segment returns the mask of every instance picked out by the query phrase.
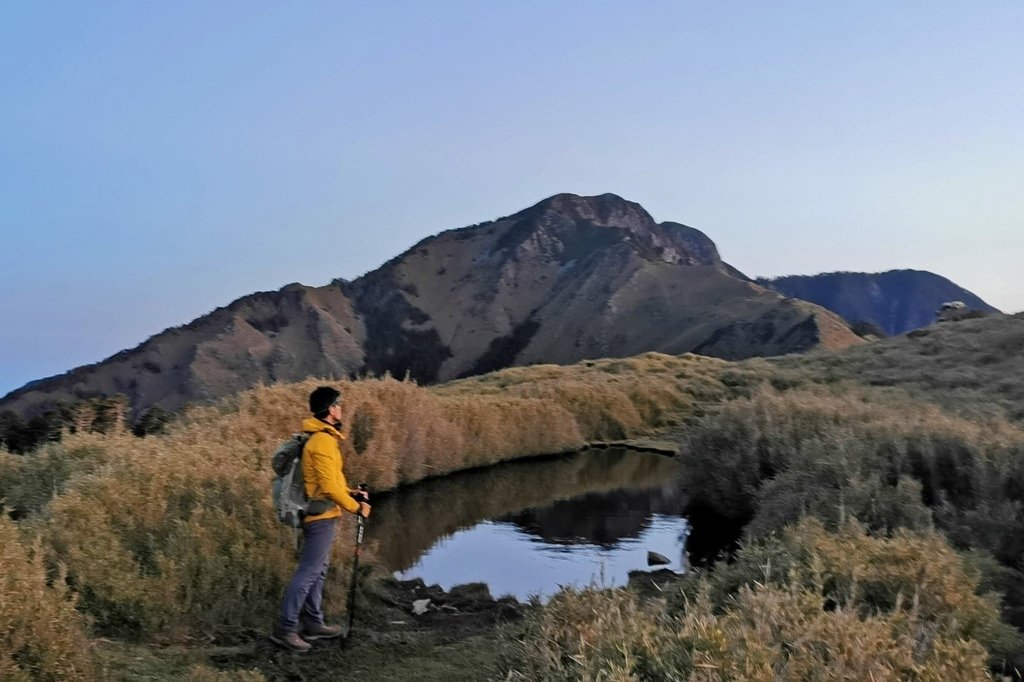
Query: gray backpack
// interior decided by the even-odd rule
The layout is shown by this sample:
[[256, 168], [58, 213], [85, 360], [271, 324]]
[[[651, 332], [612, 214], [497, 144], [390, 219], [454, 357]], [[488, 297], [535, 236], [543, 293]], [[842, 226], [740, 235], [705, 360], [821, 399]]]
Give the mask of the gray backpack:
[[306, 433], [296, 433], [281, 444], [273, 454], [271, 463], [275, 476], [271, 485], [273, 505], [279, 521], [292, 528], [300, 528], [308, 510], [309, 501], [306, 496], [301, 461], [303, 449], [310, 436]]
[[333, 501], [326, 499], [308, 499], [306, 495], [301, 462], [303, 450], [311, 435], [307, 433], [295, 433], [287, 440], [283, 442], [273, 454], [271, 463], [275, 476], [271, 485], [271, 491], [274, 509], [280, 522], [292, 528], [301, 528], [305, 516], [324, 514], [336, 505]]

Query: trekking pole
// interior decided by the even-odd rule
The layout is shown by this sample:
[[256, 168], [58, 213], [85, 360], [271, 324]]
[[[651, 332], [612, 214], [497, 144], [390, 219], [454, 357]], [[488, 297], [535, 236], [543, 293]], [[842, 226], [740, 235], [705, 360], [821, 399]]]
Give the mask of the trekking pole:
[[[348, 598], [348, 633], [346, 637], [346, 642], [351, 636], [354, 619], [356, 594], [358, 574], [358, 566], [364, 532], [365, 523], [365, 519], [361, 512], [357, 514], [356, 541], [353, 563], [353, 567]], [[366, 483], [362, 483], [357, 487], [362, 493], [360, 501], [366, 501], [368, 498], [369, 487]]]

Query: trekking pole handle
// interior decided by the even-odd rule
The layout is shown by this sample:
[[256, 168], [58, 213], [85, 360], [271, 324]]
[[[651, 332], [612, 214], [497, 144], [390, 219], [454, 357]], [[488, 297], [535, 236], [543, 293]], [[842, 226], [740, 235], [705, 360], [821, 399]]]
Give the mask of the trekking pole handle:
[[360, 509], [357, 513], [359, 520], [360, 529], [362, 527], [364, 516], [362, 505], [369, 505], [369, 486], [365, 483], [360, 483], [357, 487], [357, 492], [352, 496], [360, 505]]

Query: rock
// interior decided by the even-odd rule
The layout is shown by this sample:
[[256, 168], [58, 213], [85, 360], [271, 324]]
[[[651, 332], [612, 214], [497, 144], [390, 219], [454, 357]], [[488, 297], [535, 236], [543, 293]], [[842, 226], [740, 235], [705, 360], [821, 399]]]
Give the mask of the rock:
[[647, 565], [650, 566], [671, 564], [671, 562], [668, 558], [661, 554], [653, 551], [648, 551], [647, 558]]
[[467, 612], [483, 611], [493, 606], [494, 600], [490, 593], [489, 588], [485, 583], [471, 583], [452, 587], [443, 599], [443, 603], [454, 607], [460, 611]]
[[405, 581], [397, 581], [395, 584], [414, 599], [422, 599], [427, 598], [436, 602], [444, 598], [446, 593], [440, 585], [436, 584], [427, 586], [422, 579], [417, 578]]
[[412, 611], [413, 615], [423, 615], [427, 611], [431, 604], [431, 599], [419, 599], [412, 602]]
[[662, 568], [649, 571], [638, 570], [629, 572], [628, 587], [645, 597], [662, 597], [667, 589], [682, 578], [684, 574], [676, 573], [669, 569]]

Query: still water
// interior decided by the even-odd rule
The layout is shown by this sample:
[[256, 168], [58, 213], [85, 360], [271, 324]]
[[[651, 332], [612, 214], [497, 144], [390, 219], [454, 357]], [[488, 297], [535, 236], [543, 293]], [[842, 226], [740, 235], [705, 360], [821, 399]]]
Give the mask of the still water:
[[665, 456], [622, 450], [593, 450], [574, 455], [510, 463], [421, 483], [380, 498], [374, 512], [375, 554], [401, 579], [419, 578], [447, 589], [461, 583], [486, 582], [495, 596], [510, 594], [523, 601], [533, 595], [549, 597], [563, 585], [586, 586], [592, 584], [615, 587], [627, 583], [629, 571], [647, 570], [648, 551], [659, 552], [671, 561], [665, 568], [680, 572], [686, 569], [685, 542], [690, 528], [679, 512], [681, 506], [675, 486], [678, 464]]

